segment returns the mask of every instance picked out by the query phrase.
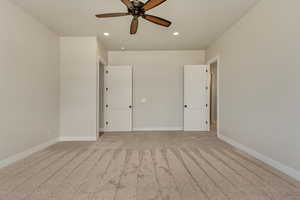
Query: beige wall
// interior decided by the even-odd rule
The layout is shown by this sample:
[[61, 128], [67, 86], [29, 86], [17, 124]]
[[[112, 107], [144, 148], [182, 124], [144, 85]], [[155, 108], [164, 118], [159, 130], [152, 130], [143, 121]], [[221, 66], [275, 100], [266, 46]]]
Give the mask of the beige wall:
[[108, 62], [108, 53], [107, 49], [101, 41], [100, 38], [97, 38], [97, 54], [99, 59], [102, 63], [106, 65]]
[[[231, 28], [210, 47], [207, 53], [207, 60], [217, 55], [220, 55], [220, 129], [222, 135], [226, 136], [243, 145], [250, 148], [267, 157], [279, 162], [284, 165], [291, 168], [282, 169], [290, 172], [300, 179], [300, 147], [299, 143], [300, 139], [299, 117], [300, 109], [300, 94], [299, 90], [300, 80], [299, 76], [300, 72], [300, 61], [299, 57], [300, 47], [300, 28], [299, 24], [300, 14], [299, 10], [300, 6], [300, 0], [263, 0], [236, 24]], [[294, 169], [298, 170], [298, 174]]]
[[1, 0], [0, 3], [0, 88], [1, 95], [0, 100], [0, 161], [9, 157], [56, 138], [60, 135], [58, 130], [59, 124], [59, 40], [57, 35], [52, 32], [46, 27], [30, 16], [23, 12], [24, 11], [5, 0]]
[[60, 136], [64, 139], [92, 140], [96, 139], [97, 127], [97, 92], [98, 88], [97, 83], [98, 70], [97, 61], [97, 37], [62, 37], [60, 40]]
[[[134, 96], [133, 99], [134, 103], [133, 116], [133, 128], [138, 129], [182, 129], [183, 125], [183, 65], [204, 64], [205, 62], [205, 51], [119, 51], [109, 52], [109, 65], [133, 65]], [[148, 99], [146, 103], [140, 102], [144, 98]]]

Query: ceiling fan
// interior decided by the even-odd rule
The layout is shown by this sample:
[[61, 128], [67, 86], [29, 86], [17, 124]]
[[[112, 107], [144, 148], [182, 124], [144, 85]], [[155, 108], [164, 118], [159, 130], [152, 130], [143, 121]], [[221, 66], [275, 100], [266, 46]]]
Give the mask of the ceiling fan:
[[128, 12], [120, 13], [114, 13], [102, 14], [96, 15], [97, 18], [101, 18], [116, 17], [131, 15], [133, 16], [132, 22], [131, 23], [130, 34], [136, 34], [137, 32], [139, 21], [138, 23], [138, 18], [141, 17], [151, 22], [162, 26], [169, 27], [171, 24], [171, 22], [162, 18], [151, 15], [145, 14], [145, 12], [153, 8], [158, 6], [166, 1], [167, 0], [149, 0], [145, 3], [142, 2], [138, 0], [121, 0], [121, 2], [127, 6]]

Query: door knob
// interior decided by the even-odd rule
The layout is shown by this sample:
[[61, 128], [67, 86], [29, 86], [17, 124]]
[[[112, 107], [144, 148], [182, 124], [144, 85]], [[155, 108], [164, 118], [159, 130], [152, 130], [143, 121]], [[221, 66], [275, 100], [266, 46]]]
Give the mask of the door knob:
[[185, 105], [183, 106], [186, 108], [189, 106]]
[[130, 104], [129, 108], [131, 109], [132, 107]]

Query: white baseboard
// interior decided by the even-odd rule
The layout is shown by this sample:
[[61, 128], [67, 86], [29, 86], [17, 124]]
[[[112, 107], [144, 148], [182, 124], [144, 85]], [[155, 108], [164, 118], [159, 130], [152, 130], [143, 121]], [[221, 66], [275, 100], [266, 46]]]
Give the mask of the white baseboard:
[[132, 132], [130, 131], [116, 131], [110, 130], [106, 130], [103, 128], [99, 128], [99, 130], [97, 131], [102, 132], [122, 132], [126, 133], [127, 132]]
[[[156, 127], [154, 128], [133, 128], [132, 131], [183, 131], [183, 127]], [[129, 131], [108, 131], [104, 129], [100, 128], [99, 131], [100, 132], [123, 132], [125, 133]]]
[[14, 163], [27, 157], [34, 153], [35, 153], [44, 149], [58, 142], [59, 140], [59, 138], [56, 138], [49, 141], [36, 146], [29, 149], [23, 152], [19, 153], [4, 160], [0, 161], [0, 168], [2, 168]]
[[183, 131], [183, 127], [152, 127], [150, 128], [133, 128], [133, 131]]
[[94, 137], [61, 137], [60, 136], [59, 141], [63, 142], [70, 141], [97, 141], [97, 137], [96, 136]]
[[268, 157], [256, 151], [237, 142], [225, 136], [221, 135], [219, 135], [219, 138], [222, 140], [243, 151], [259, 160], [267, 164], [284, 173], [294, 178], [299, 181], [300, 181], [300, 172], [279, 162]]

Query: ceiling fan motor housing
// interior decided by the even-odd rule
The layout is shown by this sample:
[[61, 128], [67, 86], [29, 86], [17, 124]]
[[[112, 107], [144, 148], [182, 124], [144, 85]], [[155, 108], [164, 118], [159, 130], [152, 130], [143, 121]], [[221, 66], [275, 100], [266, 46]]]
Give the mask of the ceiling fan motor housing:
[[128, 12], [134, 16], [139, 17], [144, 15], [145, 14], [145, 10], [142, 8], [144, 5], [144, 3], [140, 1], [136, 0], [134, 0], [133, 2], [132, 0], [133, 9], [128, 8]]

